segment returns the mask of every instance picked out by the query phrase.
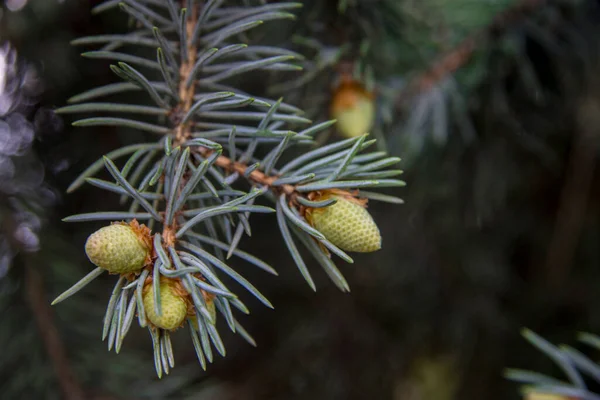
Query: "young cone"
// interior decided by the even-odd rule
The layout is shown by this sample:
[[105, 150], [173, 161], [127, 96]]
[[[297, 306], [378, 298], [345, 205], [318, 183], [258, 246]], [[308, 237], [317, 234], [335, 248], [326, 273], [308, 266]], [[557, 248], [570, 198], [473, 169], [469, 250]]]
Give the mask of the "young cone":
[[115, 274], [125, 274], [139, 271], [145, 264], [150, 256], [151, 249], [144, 237], [146, 228], [122, 223], [116, 223], [100, 229], [89, 236], [86, 243], [85, 248], [86, 253], [91, 262], [97, 266]]
[[154, 292], [152, 284], [147, 285], [144, 290], [143, 297], [143, 302], [147, 318], [156, 327], [168, 330], [174, 330], [182, 325], [187, 315], [187, 302], [180, 294], [180, 289], [177, 288], [178, 282], [172, 279], [162, 278], [160, 282], [160, 316], [155, 311]]
[[343, 250], [353, 252], [373, 252], [381, 249], [381, 238], [380, 231], [369, 213], [364, 206], [351, 197], [341, 195], [329, 194], [325, 194], [317, 199], [322, 200], [329, 198], [335, 198], [337, 202], [327, 207], [311, 209], [309, 212], [311, 221], [314, 227], [326, 237], [332, 243]]
[[368, 92], [360, 83], [355, 81], [350, 78], [345, 77], [334, 93], [331, 105], [331, 117], [337, 120], [337, 130], [344, 136], [348, 138], [357, 137], [369, 132], [373, 125], [375, 117], [375, 102], [372, 93]]

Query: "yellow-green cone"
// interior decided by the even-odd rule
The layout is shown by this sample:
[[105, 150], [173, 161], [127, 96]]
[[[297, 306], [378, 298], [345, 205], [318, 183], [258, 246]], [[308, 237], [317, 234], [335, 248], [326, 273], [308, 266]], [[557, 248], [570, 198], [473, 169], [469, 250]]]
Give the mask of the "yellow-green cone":
[[350, 76], [342, 76], [340, 85], [336, 88], [332, 97], [331, 107], [330, 111], [333, 118], [337, 119], [337, 130], [344, 136], [349, 138], [356, 137], [369, 133], [375, 123], [376, 109], [374, 94], [368, 90], [361, 82], [355, 80]]
[[381, 238], [380, 231], [369, 213], [364, 207], [349, 200], [341, 196], [334, 196], [337, 202], [330, 206], [321, 208], [313, 209], [311, 213], [312, 222], [315, 228], [320, 232], [331, 242], [343, 250], [353, 252], [372, 252], [381, 249]]
[[187, 313], [187, 302], [177, 292], [175, 288], [175, 281], [168, 279], [161, 279], [160, 286], [160, 304], [161, 316], [157, 315], [155, 311], [154, 294], [153, 285], [149, 285], [143, 294], [143, 302], [146, 316], [151, 323], [160, 328], [168, 330], [172, 330], [178, 328], [185, 320]]
[[375, 105], [373, 100], [368, 98], [359, 98], [352, 106], [345, 109], [341, 109], [332, 115], [337, 121], [337, 129], [347, 138], [357, 137], [370, 132], [373, 125], [375, 114]]
[[115, 224], [101, 228], [90, 236], [86, 242], [85, 249], [86, 253], [91, 262], [97, 266], [106, 270], [111, 273], [120, 274], [135, 272], [139, 271], [144, 265], [149, 254], [150, 250], [141, 239], [131, 226], [124, 224]]

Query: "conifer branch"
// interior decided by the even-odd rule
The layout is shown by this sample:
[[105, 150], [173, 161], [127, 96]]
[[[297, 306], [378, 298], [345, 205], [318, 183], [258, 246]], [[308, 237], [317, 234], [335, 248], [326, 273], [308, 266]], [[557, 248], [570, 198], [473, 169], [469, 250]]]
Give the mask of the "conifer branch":
[[[224, 6], [220, 0], [185, 0], [179, 3], [151, 4], [158, 11], [122, 8], [141, 23], [138, 35], [155, 36], [158, 62], [125, 53], [87, 52], [109, 58], [133, 62], [155, 74], [158, 68], [165, 82], [155, 82], [123, 61], [110, 69], [133, 86], [111, 85], [71, 98], [76, 103], [138, 87], [160, 108], [150, 108], [137, 104], [90, 103], [61, 108], [61, 112], [129, 112], [158, 120], [154, 123], [130, 119], [103, 117], [74, 121], [75, 125], [112, 125], [159, 133], [158, 144], [128, 146], [113, 151], [87, 169], [71, 187], [72, 191], [85, 182], [122, 196], [123, 201], [130, 204], [128, 211], [86, 213], [69, 217], [65, 221], [113, 220], [112, 224], [93, 233], [85, 244], [88, 258], [101, 270], [120, 275], [105, 313], [103, 337], [118, 353], [136, 312], [140, 326], [148, 327], [153, 340], [156, 372], [160, 377], [174, 366], [169, 333], [187, 322], [201, 366], [213, 361], [211, 345], [223, 356], [225, 348], [214, 323], [220, 314], [230, 329], [254, 345], [254, 341], [232, 314], [232, 307], [248, 314], [248, 308], [218, 277], [224, 273], [268, 307], [272, 304], [254, 285], [225, 263], [230, 256], [240, 257], [268, 273], [277, 274], [275, 269], [252, 255], [237, 249], [243, 234], [251, 235], [251, 213], [277, 212], [277, 223], [294, 262], [311, 287], [315, 288], [302, 256], [293, 242], [292, 231], [340, 290], [347, 292], [350, 287], [332, 259], [332, 254], [349, 263], [354, 261], [344, 251], [371, 252], [382, 247], [378, 228], [365, 208], [368, 198], [399, 203], [395, 198], [366, 193], [360, 198], [360, 188], [402, 186], [404, 181], [386, 178], [399, 172], [381, 171], [400, 161], [381, 152], [360, 154], [375, 143], [364, 136], [310, 150], [281, 167], [277, 165], [286, 151], [301, 144], [312, 143], [315, 134], [331, 126], [331, 120], [296, 132], [286, 127], [290, 124], [304, 125], [312, 122], [300, 116], [301, 110], [282, 101], [252, 96], [221, 82], [231, 77], [259, 70], [295, 70], [296, 66], [289, 63], [294, 57], [288, 50], [230, 43], [238, 33], [255, 28], [267, 20], [291, 18], [292, 14], [280, 11], [298, 7], [298, 3], [280, 3], [254, 7]], [[115, 48], [121, 46], [120, 37], [102, 35], [98, 40], [91, 38], [76, 43], [108, 43]], [[57, 298], [63, 301], [97, 276], [93, 272]], [[93, 177], [104, 164], [116, 182], [103, 181]], [[261, 194], [273, 201], [274, 208], [253, 204]], [[233, 189], [239, 179], [253, 187], [248, 193]], [[100, 9], [105, 12], [117, 4], [108, 0]], [[129, 157], [120, 170], [115, 158]], [[169, 119], [169, 127], [158, 117], [166, 114]], [[147, 228], [136, 220], [150, 220]], [[267, 155], [258, 156], [258, 145]]]
[[[192, 107], [197, 85], [196, 81], [190, 78], [197, 60], [197, 47], [195, 43], [194, 30], [198, 22], [200, 5], [194, 1], [190, 15], [185, 24], [187, 43], [185, 44], [187, 57], [186, 61], [182, 63], [179, 71], [180, 77], [179, 82], [179, 96], [181, 100], [173, 114], [180, 115], [187, 115]], [[220, 167], [229, 173], [238, 173], [257, 185], [264, 186], [274, 190], [275, 194], [284, 193], [292, 200], [297, 193], [293, 185], [285, 184], [273, 189], [272, 185], [279, 177], [275, 175], [269, 175], [257, 169], [247, 173], [249, 167], [247, 163], [237, 162], [221, 154], [215, 161], [215, 165]], [[179, 123], [175, 129], [175, 137], [173, 141], [173, 146], [178, 146], [191, 139], [193, 124], [191, 120]], [[173, 232], [177, 230], [177, 226], [169, 226], [165, 223], [163, 235], [167, 245], [173, 245]], [[204, 158], [208, 158], [214, 151], [200, 145], [192, 149]], [[185, 7], [186, 0], [182, 0], [182, 7]], [[186, 183], [185, 179], [180, 186]]]
[[[185, 44], [187, 59], [181, 64], [179, 72], [180, 77], [179, 88], [179, 96], [181, 100], [178, 111], [183, 115], [186, 115], [192, 107], [195, 93], [196, 83], [194, 79], [188, 86], [188, 79], [194, 68], [197, 56], [197, 48], [195, 44], [194, 29], [198, 21], [199, 9], [200, 5], [196, 2], [192, 2], [192, 10], [188, 10], [190, 17], [186, 21], [185, 27], [186, 33], [187, 43]], [[174, 142], [176, 146], [188, 140], [191, 136], [192, 121], [178, 124]], [[182, 0], [182, 7], [185, 7], [186, 0]]]
[[[600, 400], [600, 395], [594, 392], [592, 388], [588, 388], [588, 379], [584, 379], [584, 376], [595, 383], [600, 382], [600, 366], [594, 361], [579, 350], [565, 344], [555, 345], [551, 343], [531, 330], [525, 328], [520, 332], [526, 340], [551, 360], [562, 372], [560, 379], [533, 371], [517, 369], [507, 369], [504, 374], [506, 378], [522, 385], [522, 393], [527, 396], [537, 394], [543, 398], [572, 399]], [[594, 334], [586, 333], [579, 333], [578, 341], [595, 350], [600, 349], [600, 338]]]
[[532, 12], [547, 4], [549, 0], [520, 0], [508, 8], [497, 15], [487, 27], [480, 31], [471, 34], [456, 46], [431, 64], [424, 72], [419, 74], [412, 79], [396, 100], [396, 104], [400, 107], [409, 99], [419, 94], [427, 91], [469, 62], [481, 43], [491, 36], [507, 29], [507, 27], [526, 17]]
[[578, 128], [574, 134], [573, 142], [568, 159], [565, 181], [561, 191], [554, 229], [548, 247], [545, 261], [542, 265], [543, 269], [540, 274], [545, 277], [545, 285], [554, 292], [560, 291], [564, 284], [568, 280], [575, 252], [585, 225], [589, 198], [597, 162], [596, 157], [597, 150], [596, 139], [597, 133], [595, 129], [600, 123], [599, 113], [600, 109], [600, 103], [590, 96], [585, 96], [581, 101], [578, 108]]

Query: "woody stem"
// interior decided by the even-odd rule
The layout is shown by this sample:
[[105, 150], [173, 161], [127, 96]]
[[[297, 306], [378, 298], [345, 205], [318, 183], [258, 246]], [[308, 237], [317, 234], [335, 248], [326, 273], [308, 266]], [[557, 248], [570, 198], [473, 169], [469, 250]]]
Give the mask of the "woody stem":
[[[193, 105], [196, 88], [196, 83], [193, 79], [189, 85], [188, 83], [189, 77], [193, 70], [198, 56], [198, 51], [195, 43], [194, 30], [199, 17], [200, 11], [198, 2], [193, 2], [192, 9], [187, 11], [191, 14], [187, 20], [185, 25], [187, 41], [186, 46], [187, 58], [183, 60], [179, 69], [179, 85], [178, 89], [180, 102], [175, 109], [182, 115], [186, 115]], [[248, 168], [247, 164], [235, 161], [225, 156], [219, 156], [215, 161], [215, 165], [222, 168], [229, 173], [237, 173], [244, 176]], [[177, 146], [189, 140], [192, 136], [193, 119], [188, 119], [186, 122], [178, 124], [174, 129], [175, 136], [172, 145]], [[267, 186], [273, 190], [272, 184], [278, 177], [269, 175], [259, 170], [253, 170], [246, 178], [253, 183], [263, 186]], [[284, 193], [293, 199], [297, 194], [293, 185], [281, 185], [276, 188], [277, 192]], [[169, 242], [173, 240], [173, 234], [176, 229], [176, 222], [171, 226], [164, 226], [163, 234], [163, 238]], [[191, 152], [195, 152], [205, 158], [211, 154], [212, 150], [201, 146], [191, 148]], [[184, 177], [182, 180], [182, 186], [188, 180]]]

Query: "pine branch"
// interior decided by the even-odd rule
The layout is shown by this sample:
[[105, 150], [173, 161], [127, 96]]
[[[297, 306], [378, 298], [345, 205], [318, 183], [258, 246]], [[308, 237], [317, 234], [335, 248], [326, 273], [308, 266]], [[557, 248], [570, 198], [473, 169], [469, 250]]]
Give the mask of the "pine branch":
[[[539, 398], [535, 395], [541, 396], [548, 395], [554, 398], [567, 400], [572, 399], [600, 400], [600, 396], [589, 389], [584, 375], [589, 377], [597, 383], [600, 382], [600, 366], [595, 362], [574, 348], [564, 344], [556, 346], [529, 329], [523, 329], [521, 333], [526, 340], [553, 361], [563, 373], [561, 379], [532, 371], [517, 369], [506, 369], [505, 377], [523, 385], [522, 392], [529, 398]], [[592, 347], [596, 350], [600, 348], [600, 337], [587, 333], [580, 333], [578, 338], [580, 342]]]
[[429, 68], [412, 79], [396, 100], [396, 104], [400, 107], [411, 98], [421, 93], [428, 91], [438, 83], [454, 73], [459, 69], [469, 62], [477, 48], [491, 36], [496, 35], [528, 16], [532, 12], [542, 7], [548, 3], [548, 0], [520, 0], [513, 5], [496, 16], [490, 24], [482, 30], [474, 33], [466, 38], [455, 47], [435, 61], [432, 64]]
[[[133, 145], [114, 150], [83, 172], [68, 190], [74, 190], [85, 182], [122, 196], [123, 204], [129, 204], [128, 211], [95, 212], [66, 217], [65, 222], [110, 220], [114, 222], [91, 235], [86, 244], [87, 255], [97, 268], [57, 298], [55, 304], [73, 295], [105, 271], [119, 275], [104, 318], [103, 339], [118, 352], [136, 314], [140, 327], [148, 327], [154, 346], [155, 367], [159, 378], [174, 366], [170, 332], [187, 323], [201, 367], [213, 361], [212, 345], [223, 357], [226, 350], [214, 323], [220, 314], [230, 329], [254, 345], [254, 341], [234, 317], [233, 308], [248, 314], [248, 308], [218, 276], [226, 274], [266, 306], [273, 307], [257, 287], [225, 263], [233, 254], [276, 276], [275, 269], [250, 254], [237, 249], [243, 234], [251, 235], [251, 214], [277, 212], [278, 226], [296, 265], [313, 290], [314, 284], [289, 232], [294, 234], [342, 292], [350, 287], [331, 258], [331, 253], [350, 263], [354, 260], [344, 251], [371, 252], [381, 248], [380, 232], [365, 207], [369, 198], [397, 203], [397, 198], [369, 193], [361, 197], [360, 188], [404, 186], [403, 180], [389, 179], [402, 171], [382, 171], [400, 160], [379, 152], [361, 154], [375, 142], [364, 136], [315, 149], [303, 150], [303, 155], [279, 167], [282, 155], [291, 148], [313, 143], [312, 136], [332, 125], [331, 120], [295, 132], [286, 126], [312, 123], [299, 115], [302, 111], [281, 101], [252, 96], [221, 82], [239, 74], [262, 70], [296, 70], [290, 62], [295, 56], [285, 49], [230, 43], [236, 35], [254, 28], [268, 20], [290, 18], [291, 14], [280, 11], [298, 7], [296, 3], [267, 4], [263, 6], [226, 7], [218, 0], [180, 2], [150, 3], [160, 10], [145, 10], [132, 2], [122, 9], [140, 23], [138, 36], [155, 36], [158, 62], [125, 53], [85, 52], [135, 63], [141, 71], [122, 62], [110, 67], [117, 76], [140, 88], [159, 108], [137, 104], [91, 103], [61, 108], [61, 112], [127, 111], [158, 120], [154, 123], [132, 119], [106, 117], [77, 120], [74, 125], [113, 125], [160, 134], [158, 143]], [[75, 103], [133, 88], [129, 86], [109, 85], [72, 98]], [[122, 44], [119, 36], [86, 37], [85, 43]], [[93, 177], [104, 164], [116, 182], [103, 181]], [[144, 70], [159, 70], [165, 82], [151, 81]], [[273, 202], [276, 209], [254, 204], [262, 194]], [[232, 187], [241, 180], [253, 187], [247, 194]], [[105, 12], [117, 4], [109, 0], [98, 9]], [[115, 158], [129, 157], [120, 170]], [[257, 156], [258, 145], [267, 151], [265, 156]], [[147, 228], [136, 220], [149, 220]], [[168, 126], [159, 118], [168, 115]]]
[[[180, 77], [179, 90], [179, 97], [181, 100], [179, 107], [182, 115], [186, 115], [190, 110], [193, 104], [197, 82], [194, 79], [188, 86], [188, 79], [194, 68], [197, 58], [197, 47], [194, 45], [195, 39], [193, 35], [195, 26], [198, 22], [199, 7], [198, 3], [193, 3], [190, 13], [190, 18], [186, 20], [185, 27], [187, 42], [185, 45], [187, 60], [182, 63], [179, 72]], [[176, 129], [176, 134], [174, 142], [175, 145], [181, 144], [188, 140], [191, 136], [192, 122], [188, 122], [179, 124]]]
[[596, 160], [597, 148], [596, 141], [597, 133], [594, 127], [599, 126], [600, 121], [598, 117], [600, 105], [592, 96], [583, 99], [578, 110], [578, 128], [575, 134], [567, 165], [565, 182], [560, 194], [560, 201], [556, 218], [555, 227], [548, 248], [546, 258], [541, 276], [545, 276], [545, 284], [554, 292], [560, 291], [568, 277], [572, 264], [572, 260], [584, 226], [590, 192], [596, 167]]
[[[187, 61], [182, 64], [179, 71], [179, 96], [181, 100], [180, 104], [176, 108], [178, 114], [183, 115], [187, 115], [192, 107], [194, 98], [196, 94], [197, 82], [189, 79], [194, 70], [194, 67], [197, 61], [197, 48], [195, 44], [194, 31], [195, 27], [198, 23], [199, 9], [199, 4], [194, 2], [190, 16], [185, 25], [187, 41], [186, 45]], [[253, 170], [247, 174], [249, 167], [248, 163], [237, 162], [225, 156], [219, 155], [215, 161], [215, 165], [220, 167], [229, 173], [237, 173], [245, 177], [253, 183], [271, 188], [273, 183], [279, 178], [275, 175], [268, 175], [258, 170]], [[192, 138], [193, 121], [189, 120], [178, 124], [175, 130], [176, 134], [172, 144], [176, 147], [184, 143]], [[288, 184], [284, 184], [275, 189], [276, 193], [282, 192], [289, 196], [295, 196], [296, 192], [294, 186]], [[208, 148], [199, 146], [191, 150], [196, 152], [204, 158], [210, 157], [214, 150]], [[165, 231], [163, 231], [163, 239], [172, 238], [175, 231], [177, 231], [177, 226], [165, 226]], [[183, 179], [182, 186], [187, 182]]]

